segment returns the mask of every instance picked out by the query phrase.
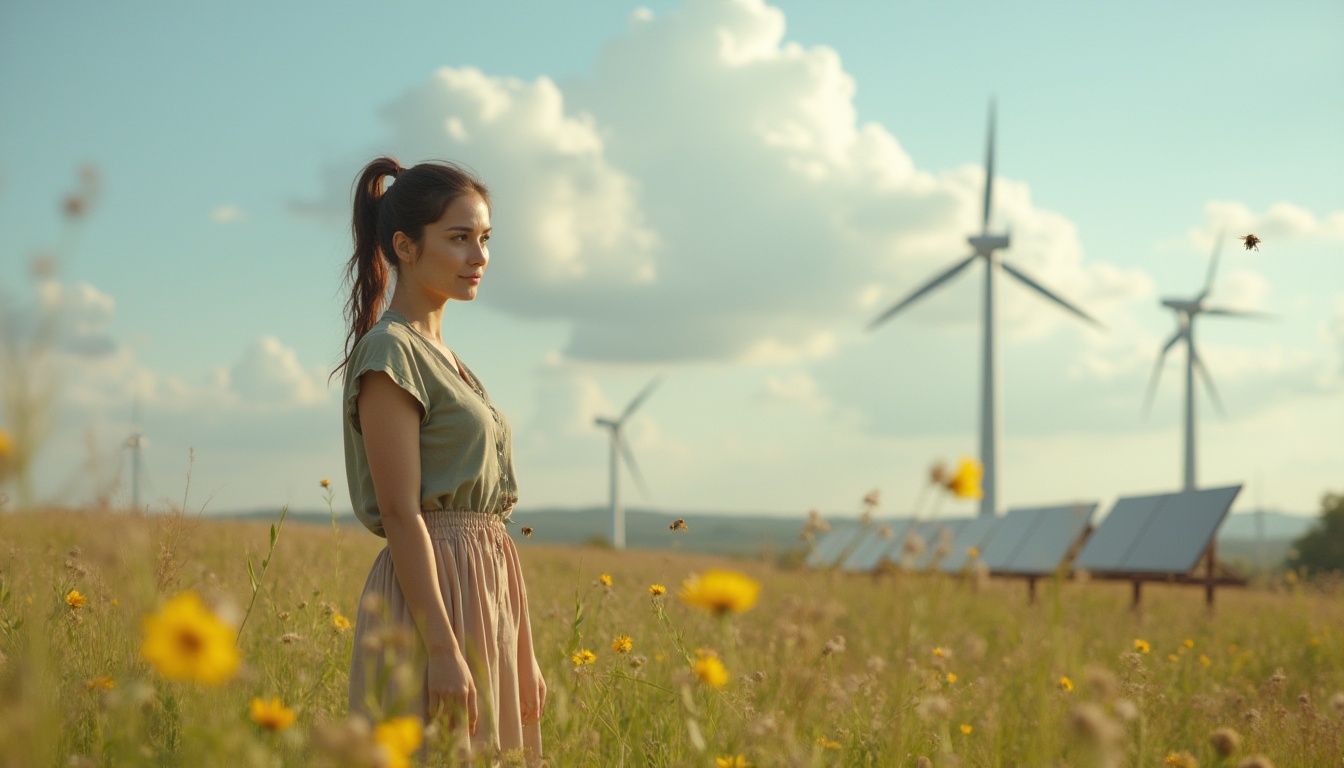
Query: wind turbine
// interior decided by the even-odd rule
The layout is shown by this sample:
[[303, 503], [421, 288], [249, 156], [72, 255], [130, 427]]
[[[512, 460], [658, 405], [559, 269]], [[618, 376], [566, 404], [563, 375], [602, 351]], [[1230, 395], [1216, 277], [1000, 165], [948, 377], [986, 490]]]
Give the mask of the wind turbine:
[[1184, 458], [1183, 489], [1188, 491], [1196, 489], [1195, 454], [1196, 430], [1195, 421], [1194, 376], [1197, 369], [1219, 414], [1226, 415], [1211, 376], [1196, 351], [1194, 339], [1194, 323], [1197, 315], [1270, 318], [1268, 313], [1213, 307], [1205, 304], [1205, 299], [1211, 291], [1224, 238], [1221, 232], [1215, 241], [1204, 289], [1191, 299], [1165, 298], [1160, 303], [1176, 312], [1177, 330], [1159, 352], [1145, 400], [1145, 413], [1151, 407], [1167, 352], [1183, 339], [1186, 344], [1186, 357], [1184, 415]]
[[132, 453], [132, 510], [141, 511], [141, 479], [144, 473], [142, 456], [143, 448], [148, 444], [139, 421], [140, 402], [138, 396], [134, 400], [131, 433], [123, 446]]
[[1083, 311], [1049, 290], [1019, 269], [1001, 260], [995, 252], [1010, 247], [1009, 235], [994, 235], [989, 232], [994, 173], [995, 105], [991, 99], [988, 119], [986, 161], [986, 177], [980, 234], [967, 237], [974, 253], [935, 277], [883, 313], [869, 324], [871, 330], [960, 273], [977, 260], [983, 260], [986, 266], [983, 305], [983, 329], [980, 434], [980, 458], [983, 468], [983, 495], [979, 513], [982, 518], [998, 515], [998, 457], [1001, 427], [997, 370], [996, 314], [994, 300], [996, 273], [1000, 267], [1014, 278], [1075, 315], [1100, 327], [1100, 323]]
[[620, 550], [625, 548], [625, 528], [624, 511], [621, 505], [619, 489], [619, 464], [622, 458], [630, 472], [640, 487], [642, 493], [647, 497], [647, 489], [628, 444], [624, 439], [622, 430], [629, 418], [652, 392], [661, 379], [655, 378], [630, 402], [620, 416], [614, 420], [600, 417], [595, 419], [595, 425], [608, 429], [610, 433], [610, 501], [611, 517], [610, 540], [615, 549]]

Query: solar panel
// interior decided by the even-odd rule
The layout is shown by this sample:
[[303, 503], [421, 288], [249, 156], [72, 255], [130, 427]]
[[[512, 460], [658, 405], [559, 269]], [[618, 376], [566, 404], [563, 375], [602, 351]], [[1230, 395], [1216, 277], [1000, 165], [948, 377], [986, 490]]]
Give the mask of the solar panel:
[[827, 567], [834, 565], [839, 558], [844, 554], [861, 530], [855, 522], [838, 522], [833, 524], [831, 530], [821, 537], [813, 550], [806, 559], [807, 566], [812, 568]]
[[968, 551], [972, 547], [979, 549], [1003, 518], [995, 517], [977, 517], [971, 519], [959, 528], [953, 541], [952, 550], [939, 564], [939, 569], [945, 572], [954, 573], [971, 564]]
[[1074, 563], [1076, 569], [1104, 572], [1124, 570], [1124, 562], [1141, 537], [1164, 499], [1164, 494], [1135, 497], [1120, 498], [1090, 537]]
[[862, 535], [862, 539], [840, 566], [842, 570], [853, 572], [864, 572], [871, 571], [878, 567], [884, 559], [896, 559], [899, 554], [899, 546], [905, 531], [913, 521], [907, 518], [879, 522], [875, 522], [868, 526]]
[[911, 565], [914, 569], [923, 570], [940, 563], [952, 553], [956, 535], [963, 525], [970, 521], [966, 518], [951, 518], [943, 520], [921, 522], [917, 531], [925, 543], [925, 549], [917, 558], [913, 558]]
[[1093, 502], [1045, 508], [1040, 509], [1030, 534], [1010, 560], [1001, 570], [1005, 573], [1029, 575], [1047, 575], [1055, 572], [1069, 552], [1085, 532], [1098, 506]]
[[1001, 571], [1012, 558], [1029, 535], [1041, 510], [1038, 508], [1010, 509], [987, 539], [980, 545], [981, 559], [992, 572]]
[[1184, 492], [1167, 496], [1120, 570], [1134, 572], [1187, 573], [1193, 569], [1228, 512], [1242, 486], [1237, 486]]

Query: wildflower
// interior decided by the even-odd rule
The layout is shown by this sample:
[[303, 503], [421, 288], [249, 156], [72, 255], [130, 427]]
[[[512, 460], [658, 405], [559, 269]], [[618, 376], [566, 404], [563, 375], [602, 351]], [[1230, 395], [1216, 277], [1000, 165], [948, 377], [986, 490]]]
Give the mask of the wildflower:
[[955, 684], [958, 678], [956, 674], [950, 672], [946, 674], [946, 682], [950, 684]]
[[351, 624], [348, 619], [339, 613], [333, 613], [332, 618], [332, 624], [336, 631], [342, 633], [351, 628]]
[[530, 537], [534, 530], [530, 527], [524, 526], [521, 531], [525, 537]]
[[694, 663], [692, 669], [697, 678], [707, 685], [717, 688], [725, 685], [729, 679], [729, 675], [723, 664], [716, 655], [711, 652], [705, 652]]
[[1237, 731], [1229, 727], [1222, 727], [1215, 730], [1210, 737], [1210, 742], [1218, 756], [1222, 758], [1228, 758], [1239, 750], [1241, 745], [1241, 737]]
[[1183, 751], [1179, 753], [1169, 753], [1164, 760], [1163, 765], [1178, 768], [1198, 768], [1199, 764], [1196, 758], [1189, 751]]
[[82, 608], [87, 602], [87, 598], [79, 593], [77, 590], [71, 590], [65, 597], [65, 601], [70, 608], [77, 609]]
[[329, 488], [331, 484], [330, 480], [324, 477], [320, 482], [320, 486], [323, 488]]
[[959, 498], [972, 498], [979, 499], [983, 498], [983, 491], [981, 487], [981, 480], [983, 473], [982, 465], [977, 461], [963, 456], [958, 464], [957, 470], [946, 482], [947, 489]]
[[1319, 647], [1321, 644], [1321, 638], [1317, 636], [1314, 636], [1309, 639], [1309, 645], [1312, 647]]
[[969, 724], [962, 723], [959, 728], [962, 734], [967, 735], [971, 734], [974, 728]]
[[249, 715], [250, 719], [264, 730], [275, 732], [283, 731], [292, 725], [297, 715], [294, 710], [285, 706], [279, 697], [268, 700], [257, 698], [251, 699]]
[[1192, 639], [1187, 639], [1183, 641], [1183, 646], [1188, 649], [1193, 648], [1195, 643]]
[[421, 746], [424, 734], [420, 719], [415, 716], [404, 716], [391, 719], [375, 726], [373, 734], [374, 741], [382, 747], [389, 759], [388, 768], [408, 768], [411, 764], [411, 758]]
[[1212, 661], [1207, 655], [1201, 654], [1198, 659], [1199, 663], [1203, 666], [1208, 667], [1212, 665]]
[[679, 531], [689, 531], [688, 527], [684, 519], [679, 518], [669, 525], [669, 530], [674, 532]]
[[604, 573], [599, 576], [599, 581], [602, 586], [607, 587], [611, 587], [613, 582], [612, 577], [608, 574]]
[[756, 603], [761, 587], [760, 583], [740, 573], [721, 569], [711, 569], [698, 576], [694, 575], [684, 582], [678, 597], [686, 604], [705, 609], [721, 615], [729, 611], [740, 613], [750, 609]]
[[142, 657], [148, 661], [166, 678], [172, 680], [189, 680], [205, 685], [219, 685], [234, 675], [240, 663], [235, 632], [208, 609], [194, 592], [186, 591], [168, 600], [157, 614], [146, 617], [143, 621], [144, 638], [140, 651]]
[[1060, 689], [1066, 692], [1072, 692], [1075, 688], [1074, 684], [1070, 678], [1066, 676], [1061, 676], [1059, 679], [1057, 684]]
[[581, 649], [571, 656], [571, 660], [576, 667], [594, 664], [597, 657], [593, 652], [587, 649]]
[[742, 754], [716, 757], [715, 764], [717, 768], [750, 768], [750, 764]]
[[111, 690], [115, 688], [115, 680], [108, 676], [100, 676], [86, 681], [86, 686], [88, 690]]
[[1167, 659], [1171, 662], [1177, 662], [1180, 658], [1175, 654], [1168, 654]]
[[293, 644], [302, 640], [302, 636], [297, 633], [291, 632], [282, 635], [279, 639], [282, 644]]
[[0, 430], [0, 459], [6, 458], [12, 454], [13, 448], [12, 443], [8, 435], [4, 430]]
[[969, 546], [966, 551], [969, 559], [978, 559], [980, 555], [979, 549], [974, 546]]
[[945, 651], [940, 647], [935, 647], [932, 652], [932, 655], [936, 657], [940, 657], [940, 658], [945, 656]]
[[666, 586], [654, 583], [648, 587], [648, 594], [652, 597], [659, 597], [665, 594], [666, 590]]
[[620, 635], [614, 638], [611, 647], [613, 652], [620, 653], [629, 653], [632, 649], [632, 641], [630, 637], [625, 635]]
[[819, 737], [817, 743], [825, 749], [832, 750], [840, 750], [840, 744], [835, 741], [829, 740], [824, 736]]
[[1133, 645], [1135, 652], [1146, 654], [1150, 652], [1151, 647], [1149, 643], [1141, 639], [1135, 639]]

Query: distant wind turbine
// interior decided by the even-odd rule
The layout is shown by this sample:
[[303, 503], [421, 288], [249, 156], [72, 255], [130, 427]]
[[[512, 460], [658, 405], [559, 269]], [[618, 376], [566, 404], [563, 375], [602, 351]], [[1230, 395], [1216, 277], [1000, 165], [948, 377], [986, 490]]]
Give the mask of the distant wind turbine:
[[131, 451], [132, 457], [131, 481], [132, 489], [132, 509], [138, 512], [143, 511], [141, 507], [141, 482], [144, 472], [142, 453], [147, 443], [140, 422], [139, 412], [140, 410], [139, 397], [134, 400], [131, 433], [125, 444], [125, 448]]
[[1159, 352], [1145, 400], [1145, 413], [1150, 409], [1164, 364], [1166, 353], [1180, 341], [1185, 340], [1187, 354], [1186, 358], [1184, 416], [1184, 461], [1183, 490], [1196, 490], [1196, 476], [1195, 447], [1196, 437], [1194, 385], [1194, 376], [1197, 369], [1219, 414], [1226, 415], [1210, 374], [1196, 351], [1193, 332], [1195, 318], [1200, 314], [1218, 316], [1272, 318], [1268, 313], [1212, 307], [1204, 304], [1213, 284], [1224, 237], [1221, 232], [1215, 241], [1204, 289], [1191, 299], [1165, 298], [1160, 303], [1175, 311], [1177, 316], [1177, 330]]
[[639, 486], [642, 494], [647, 497], [647, 489], [628, 444], [624, 439], [623, 428], [630, 417], [652, 392], [661, 380], [656, 377], [629, 403], [618, 419], [595, 418], [595, 425], [608, 429], [610, 433], [610, 505], [611, 517], [610, 540], [613, 547], [619, 550], [626, 548], [624, 511], [621, 505], [619, 487], [619, 464], [622, 459]]
[[1001, 268], [1022, 283], [1079, 317], [1100, 327], [1095, 319], [1049, 290], [1017, 268], [1001, 260], [995, 252], [1009, 247], [1009, 235], [991, 235], [987, 227], [990, 219], [994, 174], [995, 104], [991, 99], [987, 129], [986, 172], [981, 235], [967, 237], [974, 251], [970, 256], [937, 276], [877, 317], [869, 326], [871, 330], [960, 273], [976, 261], [982, 259], [986, 265], [983, 307], [983, 328], [980, 436], [980, 459], [983, 466], [983, 495], [979, 513], [982, 518], [998, 515], [998, 470], [997, 463], [1001, 426], [997, 372], [996, 318], [994, 292], [997, 268]]

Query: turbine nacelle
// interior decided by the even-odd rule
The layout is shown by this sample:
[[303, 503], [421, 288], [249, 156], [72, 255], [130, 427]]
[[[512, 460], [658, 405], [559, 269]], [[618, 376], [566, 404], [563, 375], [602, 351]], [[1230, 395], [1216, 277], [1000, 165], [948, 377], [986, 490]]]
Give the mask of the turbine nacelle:
[[967, 241], [975, 250], [979, 254], [987, 256], [995, 250], [1005, 249], [1009, 247], [1010, 239], [1008, 235], [992, 235], [984, 234], [968, 237]]
[[1202, 302], [1198, 300], [1180, 299], [1168, 298], [1161, 301], [1162, 305], [1171, 309], [1188, 314], [1194, 314], [1200, 312], [1202, 308]]
[[620, 422], [606, 418], [599, 417], [594, 419], [594, 424], [597, 426], [615, 430], [621, 426]]

